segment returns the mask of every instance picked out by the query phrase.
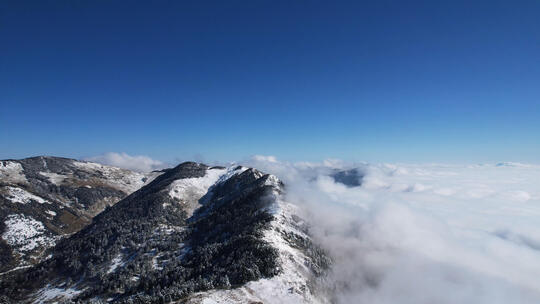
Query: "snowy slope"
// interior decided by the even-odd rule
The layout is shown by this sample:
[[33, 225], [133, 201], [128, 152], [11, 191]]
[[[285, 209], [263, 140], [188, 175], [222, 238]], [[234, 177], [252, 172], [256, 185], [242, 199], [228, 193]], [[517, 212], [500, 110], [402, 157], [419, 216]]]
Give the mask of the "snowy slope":
[[1, 237], [20, 254], [24, 254], [29, 251], [33, 250], [40, 246], [47, 248], [55, 244], [55, 237], [49, 236], [42, 222], [36, 220], [29, 216], [26, 216], [22, 214], [10, 214], [5, 221], [6, 228]]
[[[307, 224], [298, 216], [299, 212], [298, 207], [283, 200], [283, 183], [275, 176], [269, 174], [264, 184], [273, 187], [271, 194], [265, 198], [272, 202], [267, 209], [274, 217], [269, 228], [264, 233], [263, 239], [278, 250], [280, 270], [279, 274], [273, 277], [250, 282], [241, 287], [224, 290], [220, 289], [194, 294], [187, 303], [200, 303], [204, 304], [215, 303], [326, 303], [329, 301], [321, 294], [316, 294], [314, 287], [317, 275], [321, 275], [324, 271], [315, 259], [322, 258], [325, 264], [329, 262], [322, 252], [315, 252], [319, 256], [310, 255], [306, 250], [316, 250], [307, 233]], [[217, 181], [212, 187], [225, 182], [230, 178], [247, 170], [249, 168], [238, 166], [231, 166]], [[255, 170], [255, 175], [260, 178], [265, 175]]]
[[[167, 191], [170, 197], [174, 199], [175, 203], [183, 205], [189, 216], [200, 206], [198, 200], [207, 193], [209, 188], [213, 185], [223, 176], [229, 171], [221, 168], [209, 168], [203, 177], [188, 178], [175, 180], [165, 191]], [[166, 204], [164, 207], [174, 207]]]
[[[277, 182], [276, 189], [270, 199], [274, 201], [272, 208], [275, 218], [271, 224], [271, 228], [265, 232], [264, 239], [274, 247], [278, 249], [281, 271], [277, 276], [270, 278], [265, 278], [248, 283], [241, 287], [225, 290], [215, 290], [196, 294], [187, 303], [217, 304], [233, 303], [237, 304], [250, 303], [329, 303], [328, 299], [323, 295], [316, 292], [314, 288], [316, 284], [316, 273], [324, 271], [314, 264], [313, 257], [309, 256], [305, 251], [295, 246], [294, 238], [310, 240], [303, 227], [305, 223], [295, 215], [299, 213], [298, 206], [283, 201]], [[271, 179], [278, 180], [273, 175]]]
[[55, 157], [34, 157], [20, 160], [0, 160], [0, 223], [0, 247], [0, 257], [5, 262], [0, 265], [0, 273], [37, 263], [45, 257], [44, 252], [55, 244], [63, 236], [71, 234], [87, 225], [95, 215], [141, 187], [162, 172], [140, 173], [99, 164]]

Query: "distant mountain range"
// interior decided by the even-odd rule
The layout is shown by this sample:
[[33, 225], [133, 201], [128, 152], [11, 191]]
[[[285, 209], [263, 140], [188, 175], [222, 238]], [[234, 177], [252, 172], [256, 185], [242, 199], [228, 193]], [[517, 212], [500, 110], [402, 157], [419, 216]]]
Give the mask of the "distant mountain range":
[[34, 157], [21, 160], [0, 160], [0, 211], [2, 238], [0, 242], [0, 272], [5, 272], [39, 263], [49, 255], [48, 249], [52, 247], [61, 239], [78, 231], [90, 223], [93, 217], [141, 187], [160, 174], [159, 172], [143, 174], [99, 164], [54, 157]]
[[[331, 262], [326, 253], [313, 243], [309, 234], [309, 225], [299, 215], [297, 207], [284, 200], [285, 185], [275, 176], [242, 166], [214, 167], [192, 162], [183, 163], [173, 168], [144, 174], [94, 163], [54, 157], [36, 157], [27, 159], [0, 161], [0, 291], [0, 303], [172, 303], [327, 303], [329, 298], [316, 288], [318, 278], [324, 274]], [[334, 172], [335, 179], [352, 186], [361, 183], [361, 176], [356, 172]]]

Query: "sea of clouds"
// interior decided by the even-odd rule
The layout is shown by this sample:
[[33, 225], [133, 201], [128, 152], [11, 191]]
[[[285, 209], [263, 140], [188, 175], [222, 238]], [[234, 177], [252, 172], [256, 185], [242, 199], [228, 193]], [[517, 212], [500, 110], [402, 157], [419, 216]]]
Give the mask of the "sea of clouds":
[[[318, 163], [296, 163], [282, 162], [272, 156], [256, 156], [242, 163], [276, 175], [284, 181], [287, 187], [287, 200], [300, 206], [311, 223], [311, 231], [316, 241], [326, 249], [334, 260], [332, 269], [324, 281], [338, 303], [368, 303], [375, 304], [416, 303], [473, 303], [477, 304], [516, 303], [540, 303], [540, 166], [512, 163], [476, 165], [407, 164], [349, 164], [335, 160]], [[363, 176], [361, 186], [352, 187], [336, 182], [331, 176], [335, 170], [358, 168]]]

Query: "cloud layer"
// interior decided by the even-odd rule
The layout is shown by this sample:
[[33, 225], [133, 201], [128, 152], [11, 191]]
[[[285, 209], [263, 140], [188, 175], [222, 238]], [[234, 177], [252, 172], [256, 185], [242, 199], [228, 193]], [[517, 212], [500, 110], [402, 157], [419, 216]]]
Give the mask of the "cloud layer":
[[[311, 229], [315, 239], [329, 252], [335, 262], [324, 287], [332, 291], [337, 303], [372, 303], [376, 304], [405, 303], [476, 303], [540, 303], [540, 193], [540, 166], [511, 163], [465, 166], [432, 164], [428, 165], [348, 164], [335, 160], [322, 163], [293, 163], [279, 162], [276, 158], [258, 156], [245, 163], [278, 176], [286, 183], [288, 200], [301, 206], [313, 224]], [[358, 166], [365, 174], [360, 187], [348, 187], [335, 181], [329, 173]]]
[[113, 166], [130, 170], [142, 172], [148, 172], [154, 170], [165, 168], [165, 164], [161, 161], [155, 160], [147, 156], [137, 155], [139, 156], [133, 156], [123, 153], [110, 152], [98, 156], [87, 158], [85, 160]]

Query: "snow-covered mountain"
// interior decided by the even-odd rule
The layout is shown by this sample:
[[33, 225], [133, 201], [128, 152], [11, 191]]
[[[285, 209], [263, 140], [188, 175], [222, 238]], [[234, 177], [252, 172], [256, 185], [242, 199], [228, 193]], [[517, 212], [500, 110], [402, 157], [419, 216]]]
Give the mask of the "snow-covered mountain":
[[[286, 202], [283, 197], [284, 185], [277, 177], [253, 169], [240, 166], [224, 167], [210, 167], [203, 164], [188, 162], [166, 170], [146, 185], [94, 217], [92, 223], [70, 237], [62, 239], [51, 251], [50, 257], [34, 267], [1, 276], [1, 294], [7, 302], [52, 303], [60, 301], [138, 303], [161, 303], [165, 302], [194, 303], [324, 303], [326, 298], [315, 291], [316, 279], [328, 269], [330, 261], [323, 251], [312, 243], [308, 233], [308, 226], [299, 216], [295, 206]], [[22, 174], [11, 173], [11, 180], [22, 179]], [[94, 164], [83, 163], [76, 166], [93, 168]], [[9, 172], [19, 172], [12, 163]], [[34, 205], [40, 202], [30, 199]], [[59, 177], [48, 174], [58, 181]], [[111, 177], [110, 182], [119, 178]]]
[[48, 249], [54, 246], [58, 240], [79, 230], [89, 224], [94, 216], [141, 187], [160, 174], [160, 172], [145, 174], [94, 163], [55, 157], [34, 157], [20, 160], [0, 160], [0, 274], [38, 263], [48, 256]]

